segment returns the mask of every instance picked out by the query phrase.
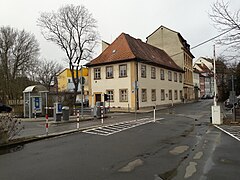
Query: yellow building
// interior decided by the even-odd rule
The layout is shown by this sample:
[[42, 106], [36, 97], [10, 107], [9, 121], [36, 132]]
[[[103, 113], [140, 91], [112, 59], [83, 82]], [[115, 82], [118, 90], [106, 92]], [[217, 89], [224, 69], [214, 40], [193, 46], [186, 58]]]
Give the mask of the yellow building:
[[[60, 92], [74, 92], [74, 84], [72, 80], [71, 72], [69, 68], [67, 68], [57, 74], [58, 90]], [[84, 84], [84, 99], [88, 99], [88, 91], [89, 93], [88, 84], [88, 68], [83, 67], [82, 72], [84, 74], [82, 74], [85, 80]], [[78, 90], [79, 94], [81, 91], [81, 85], [79, 82]], [[78, 73], [79, 79], [81, 75], [81, 70], [79, 70]], [[78, 100], [82, 98], [78, 95], [76, 100], [78, 101]], [[76, 74], [76, 71], [75, 72]]]

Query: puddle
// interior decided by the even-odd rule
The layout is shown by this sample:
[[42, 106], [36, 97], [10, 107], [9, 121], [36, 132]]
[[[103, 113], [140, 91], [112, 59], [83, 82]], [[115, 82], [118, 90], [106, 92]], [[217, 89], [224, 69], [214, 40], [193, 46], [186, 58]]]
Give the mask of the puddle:
[[4, 154], [16, 152], [22, 150], [24, 147], [24, 145], [16, 145], [18, 146], [8, 147], [7, 149], [7, 147], [3, 149], [0, 149], [0, 155], [3, 155]]

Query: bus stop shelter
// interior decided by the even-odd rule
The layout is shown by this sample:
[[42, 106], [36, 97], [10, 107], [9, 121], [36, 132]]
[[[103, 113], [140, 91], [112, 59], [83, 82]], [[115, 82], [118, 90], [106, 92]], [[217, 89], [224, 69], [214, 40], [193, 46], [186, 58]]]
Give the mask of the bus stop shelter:
[[48, 92], [49, 92], [45, 86], [41, 85], [35, 85], [26, 87], [23, 92], [24, 104], [24, 117], [27, 118], [27, 117], [30, 118], [34, 117], [35, 114], [40, 115], [40, 116], [45, 115], [44, 111], [44, 107], [47, 107], [48, 96]]

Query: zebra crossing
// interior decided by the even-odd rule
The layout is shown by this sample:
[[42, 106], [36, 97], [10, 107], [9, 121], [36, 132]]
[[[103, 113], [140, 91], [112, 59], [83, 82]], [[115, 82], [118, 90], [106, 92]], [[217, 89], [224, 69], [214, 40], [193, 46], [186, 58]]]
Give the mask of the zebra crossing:
[[[91, 134], [104, 136], [108, 136], [125, 130], [139, 126], [149, 123], [153, 122], [153, 119], [151, 118], [144, 118], [142, 119], [134, 120], [123, 122], [107, 125], [99, 127], [91, 128], [93, 129], [89, 129], [82, 131], [85, 133]], [[157, 118], [156, 121], [158, 121], [163, 119], [165, 118]]]

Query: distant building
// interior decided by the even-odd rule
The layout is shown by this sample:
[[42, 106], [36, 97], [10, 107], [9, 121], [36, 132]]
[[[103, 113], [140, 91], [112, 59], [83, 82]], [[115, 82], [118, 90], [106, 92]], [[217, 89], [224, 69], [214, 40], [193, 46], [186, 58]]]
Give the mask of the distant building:
[[193, 82], [194, 86], [195, 98], [196, 100], [200, 98], [201, 97], [200, 94], [200, 74], [201, 74], [198, 70], [194, 68], [193, 75]]
[[170, 29], [163, 26], [160, 26], [160, 27], [147, 37], [147, 43], [152, 45], [163, 50], [173, 59], [175, 63], [185, 71], [184, 76], [184, 98], [189, 100], [194, 99], [194, 94], [193, 75], [193, 71], [192, 62], [194, 57], [190, 50], [190, 46], [187, 42], [181, 35], [180, 33]]
[[104, 101], [104, 94], [108, 94], [110, 98], [110, 107], [117, 107], [123, 109], [128, 109], [133, 111], [136, 108], [152, 107], [152, 106], [168, 104], [181, 102], [183, 94], [183, 85], [184, 79], [183, 75], [184, 71], [169, 57], [165, 51], [143, 42], [139, 39], [136, 39], [127, 34], [123, 33], [111, 44], [96, 58], [86, 65], [89, 69], [89, 93], [91, 97], [89, 99], [90, 105], [94, 106], [97, 101]]
[[[69, 68], [67, 68], [57, 74], [57, 83], [58, 87], [57, 87], [59, 92], [74, 92], [74, 84], [72, 80], [71, 72]], [[84, 87], [84, 99], [88, 99], [89, 88], [88, 79], [88, 69], [83, 67], [83, 76], [85, 80]], [[81, 85], [79, 81], [78, 92], [80, 93], [77, 96], [76, 101], [80, 101], [81, 97], [80, 98], [81, 90]], [[78, 73], [79, 79], [81, 75], [81, 70], [79, 70]], [[76, 74], [76, 71], [75, 72]]]
[[213, 96], [214, 94], [214, 82], [213, 65], [213, 60], [208, 58], [200, 57], [200, 58], [196, 60], [193, 67], [199, 71], [200, 73], [200, 95], [201, 97], [205, 95], [208, 96]]
[[102, 41], [102, 53], [110, 44], [104, 41]]

